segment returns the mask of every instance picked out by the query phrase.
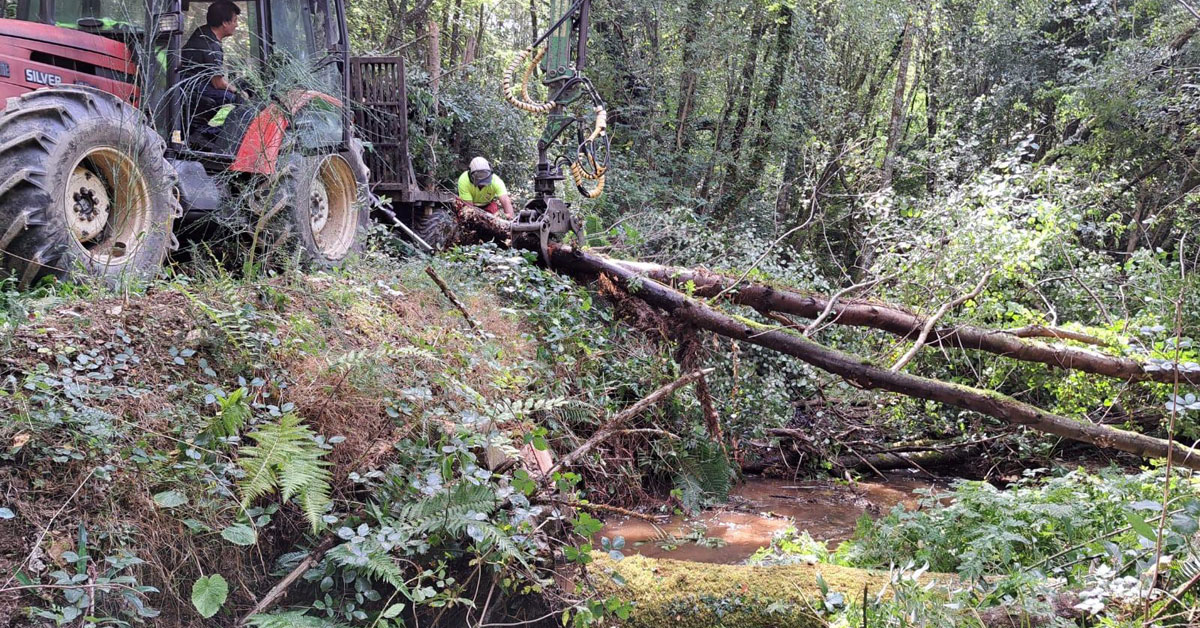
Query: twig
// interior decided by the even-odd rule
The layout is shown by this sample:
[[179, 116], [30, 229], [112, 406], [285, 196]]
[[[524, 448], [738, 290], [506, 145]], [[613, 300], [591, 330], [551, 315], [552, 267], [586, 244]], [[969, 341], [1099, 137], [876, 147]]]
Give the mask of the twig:
[[1021, 338], [1049, 338], [1066, 339], [1098, 346], [1107, 346], [1109, 343], [1095, 336], [1088, 334], [1055, 327], [1049, 327], [1038, 325], [1032, 325], [1024, 327], [1009, 329], [1002, 332]]
[[425, 271], [437, 285], [451, 302], [460, 312], [473, 330], [478, 329], [479, 325], [475, 322], [464, 305], [431, 266], [426, 266]]
[[12, 574], [5, 582], [3, 586], [0, 590], [7, 590], [16, 576], [27, 564], [39, 547], [56, 519], [64, 512], [67, 507], [79, 493], [95, 473], [97, 468], [93, 467], [86, 477], [82, 480], [75, 490], [54, 514], [43, 528], [37, 539], [33, 545], [29, 555], [14, 569]]
[[848, 449], [852, 454], [857, 457], [881, 478], [887, 481], [888, 477], [878, 469], [869, 461], [855, 450], [853, 449]]
[[[1158, 579], [1161, 563], [1163, 539], [1167, 516], [1167, 505], [1170, 500], [1170, 487], [1174, 460], [1173, 455], [1174, 448], [1169, 448], [1166, 457], [1161, 513], [1157, 528], [1155, 543], [1155, 557], [1151, 585]], [[1184, 295], [1181, 289], [1174, 302], [1175, 344], [1175, 364], [1179, 364], [1181, 358], [1182, 320], [1182, 307]], [[1173, 381], [1171, 410], [1169, 419], [1167, 439], [1172, 442], [1175, 437], [1179, 406], [1174, 400], [1178, 400], [1180, 384], [1178, 370]], [[1148, 595], [1144, 607], [1143, 619], [1148, 623], [1150, 612], [1150, 600]], [[1188, 234], [1186, 231], [1180, 239], [1179, 247], [1181, 261], [1183, 256], [1182, 250]], [[1181, 265], [1181, 278], [1186, 280], [1186, 269]]]
[[595, 512], [605, 512], [638, 519], [644, 520], [655, 524], [659, 523], [659, 518], [646, 514], [614, 506], [589, 502], [576, 502], [569, 504], [572, 506]]
[[746, 271], [742, 275], [714, 297], [712, 300], [716, 304], [723, 295], [732, 290], [749, 276], [749, 274], [775, 249], [773, 248], [796, 231], [808, 225], [807, 222], [793, 228], [782, 235], [769, 245], [764, 253], [758, 257]]
[[1200, 13], [1187, 2], [1184, 0], [1177, 0], [1180, 4], [1186, 8], [1192, 15], [1198, 19], [1200, 19]]
[[978, 296], [983, 290], [987, 282], [995, 271], [989, 269], [979, 281], [971, 292], [961, 296], [948, 303], [943, 304], [933, 315], [928, 318], [913, 346], [890, 368], [891, 372], [899, 372], [908, 362], [912, 360], [925, 344], [931, 331], [938, 321], [949, 311]]
[[831, 296], [822, 312], [803, 331], [803, 336], [810, 336], [818, 327], [830, 314], [833, 310], [839, 298], [850, 292], [862, 288], [868, 288], [884, 281], [888, 281], [900, 273], [894, 273], [884, 277], [880, 277], [864, 282], [856, 283], [841, 290], [835, 293]]
[[706, 374], [713, 372], [713, 367], [692, 372], [660, 388], [631, 406], [621, 411], [577, 448], [558, 461], [544, 476], [548, 478], [561, 469], [571, 465], [597, 445], [617, 432], [624, 423], [632, 419], [672, 394], [678, 389], [697, 380]]
[[249, 612], [244, 615], [237, 625], [242, 626], [248, 625], [250, 618], [268, 610], [285, 595], [289, 587], [309, 569], [313, 567], [338, 541], [338, 537], [330, 533], [290, 572], [273, 587]]

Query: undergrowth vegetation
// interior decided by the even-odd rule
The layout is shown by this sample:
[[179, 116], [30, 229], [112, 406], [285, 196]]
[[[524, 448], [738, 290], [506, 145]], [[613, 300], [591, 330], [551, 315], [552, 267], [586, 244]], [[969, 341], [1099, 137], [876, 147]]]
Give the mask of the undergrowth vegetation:
[[[618, 331], [591, 321], [611, 321], [612, 312], [583, 306], [586, 293], [520, 259], [484, 250], [464, 253], [442, 269], [463, 286], [480, 331], [471, 331], [415, 263], [401, 263], [371, 254], [343, 271], [237, 279], [218, 269], [167, 279], [119, 296], [85, 286], [57, 286], [22, 295], [5, 292], [1, 412], [11, 418], [1, 426], [0, 560], [6, 579], [0, 601], [4, 615], [45, 623], [207, 625], [230, 625], [262, 600], [252, 597], [295, 568], [322, 539], [333, 539], [301, 573], [282, 609], [261, 608], [252, 625], [396, 625], [425, 621], [496, 621], [545, 613], [584, 623], [628, 608], [554, 583], [555, 556], [581, 566], [591, 561], [591, 537], [600, 527], [587, 511], [589, 501], [627, 503], [645, 490], [636, 468], [585, 464], [621, 482], [593, 482], [574, 471], [555, 474], [551, 499], [537, 476], [536, 450], [572, 448], [607, 416], [644, 393], [636, 386], [674, 376], [670, 359], [649, 345], [620, 343]], [[487, 269], [498, 264], [511, 276], [490, 289], [467, 278], [473, 264]], [[690, 406], [685, 403], [662, 410], [683, 425]], [[687, 449], [683, 443], [652, 458], [657, 461]]]

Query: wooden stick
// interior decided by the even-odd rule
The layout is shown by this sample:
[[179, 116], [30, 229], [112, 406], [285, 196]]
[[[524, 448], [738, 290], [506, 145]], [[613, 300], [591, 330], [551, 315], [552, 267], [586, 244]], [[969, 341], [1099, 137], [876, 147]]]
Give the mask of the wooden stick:
[[571, 465], [597, 445], [617, 432], [623, 424], [644, 412], [672, 394], [678, 389], [699, 379], [715, 369], [709, 368], [691, 372], [660, 388], [617, 414], [607, 423], [597, 431], [581, 445], [558, 461], [544, 476], [548, 478], [561, 469]]
[[1095, 336], [1081, 332], [1073, 331], [1055, 327], [1049, 327], [1038, 325], [1032, 325], [1019, 328], [1009, 329], [1003, 332], [1021, 338], [1046, 338], [1067, 339], [1098, 346], [1105, 346], [1109, 343]]
[[926, 343], [930, 333], [938, 321], [951, 310], [976, 297], [981, 293], [994, 271], [989, 270], [980, 280], [972, 291], [953, 300], [943, 305], [931, 316], [925, 322], [917, 339], [912, 347], [891, 367], [891, 371], [898, 372], [913, 359]]
[[426, 266], [425, 271], [437, 285], [454, 306], [459, 310], [473, 330], [478, 329], [479, 325], [475, 322], [464, 305], [431, 266]]
[[249, 612], [244, 615], [237, 625], [242, 626], [248, 625], [249, 619], [255, 615], [265, 612], [277, 603], [286, 593], [289, 587], [304, 574], [307, 570], [311, 568], [340, 540], [336, 535], [329, 533], [298, 565], [274, 586]]

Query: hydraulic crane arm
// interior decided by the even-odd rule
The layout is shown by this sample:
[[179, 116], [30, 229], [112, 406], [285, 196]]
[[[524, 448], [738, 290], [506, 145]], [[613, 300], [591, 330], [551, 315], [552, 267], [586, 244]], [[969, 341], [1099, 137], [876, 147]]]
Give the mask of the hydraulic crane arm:
[[[573, 231], [581, 244], [584, 238], [580, 221], [571, 214], [568, 204], [556, 196], [556, 185], [569, 173], [580, 193], [586, 198], [597, 198], [602, 192], [609, 163], [610, 140], [607, 131], [607, 114], [604, 103], [583, 70], [586, 63], [591, 0], [550, 0], [552, 25], [513, 61], [505, 74], [503, 87], [506, 98], [514, 105], [528, 112], [547, 116], [547, 123], [538, 143], [538, 158], [534, 179], [534, 198], [527, 203], [512, 227], [514, 232], [540, 232], [543, 258], [548, 259], [548, 239]], [[541, 70], [541, 80], [549, 95], [546, 102], [532, 102], [528, 92], [528, 84], [535, 70]], [[574, 150], [552, 157], [551, 152], [572, 129], [575, 133], [574, 142], [568, 143]], [[524, 66], [522, 83], [514, 86], [512, 76]], [[588, 181], [594, 182], [589, 190]]]

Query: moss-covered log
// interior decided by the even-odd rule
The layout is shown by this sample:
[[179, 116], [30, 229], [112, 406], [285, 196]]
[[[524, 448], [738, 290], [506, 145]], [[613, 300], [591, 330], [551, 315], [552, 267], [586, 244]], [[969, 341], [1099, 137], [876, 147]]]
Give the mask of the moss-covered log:
[[[722, 565], [631, 556], [615, 562], [605, 554], [597, 553], [591, 568], [595, 583], [603, 594], [634, 602], [634, 610], [625, 628], [713, 628], [723, 626], [742, 628], [818, 628], [828, 624], [813, 611], [823, 603], [817, 577], [824, 580], [830, 592], [841, 592], [847, 602], [860, 603], [865, 586], [871, 599], [889, 587], [889, 572], [856, 569], [827, 564], [771, 566]], [[934, 575], [924, 579], [939, 578], [949, 582], [952, 577]], [[611, 577], [615, 573], [624, 584], [619, 584]]]

